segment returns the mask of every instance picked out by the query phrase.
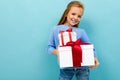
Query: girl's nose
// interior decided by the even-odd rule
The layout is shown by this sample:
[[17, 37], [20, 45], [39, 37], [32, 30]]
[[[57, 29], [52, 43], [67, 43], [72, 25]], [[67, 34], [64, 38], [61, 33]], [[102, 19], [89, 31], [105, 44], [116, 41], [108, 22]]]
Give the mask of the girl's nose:
[[76, 19], [78, 19], [78, 17], [76, 16], [73, 17]]

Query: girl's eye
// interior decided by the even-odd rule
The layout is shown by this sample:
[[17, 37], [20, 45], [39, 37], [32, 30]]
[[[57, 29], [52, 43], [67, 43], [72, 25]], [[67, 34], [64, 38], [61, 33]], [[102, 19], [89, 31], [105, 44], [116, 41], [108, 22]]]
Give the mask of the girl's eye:
[[81, 18], [80, 14], [78, 17]]
[[72, 13], [72, 15], [75, 15], [75, 13]]

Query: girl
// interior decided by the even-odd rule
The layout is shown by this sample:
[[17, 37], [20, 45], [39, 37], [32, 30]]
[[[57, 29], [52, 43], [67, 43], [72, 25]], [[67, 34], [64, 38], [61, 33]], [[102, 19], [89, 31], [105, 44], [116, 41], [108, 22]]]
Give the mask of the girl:
[[[54, 28], [51, 34], [50, 33], [50, 37], [48, 45], [48, 52], [49, 52], [53, 54], [58, 56], [59, 59], [59, 57], [57, 48], [59, 44], [58, 35], [60, 30], [67, 30], [68, 28], [72, 28], [75, 33], [76, 31], [77, 35], [77, 40], [79, 37], [82, 41], [83, 42], [89, 42], [89, 40], [84, 30], [80, 28], [78, 28], [78, 26], [84, 11], [84, 7], [82, 3], [78, 1], [71, 1], [67, 6], [66, 10], [64, 11], [63, 15], [60, 20], [57, 26], [55, 27]], [[87, 66], [83, 66], [85, 67], [72, 67], [64, 68], [60, 69], [60, 71], [59, 80], [72, 80], [72, 77], [75, 75], [77, 79], [78, 80], [89, 80], [89, 67]], [[96, 53], [94, 59], [95, 60], [95, 64], [94, 66], [90, 66], [90, 68], [94, 68], [98, 66], [99, 64], [99, 62], [96, 56]]]

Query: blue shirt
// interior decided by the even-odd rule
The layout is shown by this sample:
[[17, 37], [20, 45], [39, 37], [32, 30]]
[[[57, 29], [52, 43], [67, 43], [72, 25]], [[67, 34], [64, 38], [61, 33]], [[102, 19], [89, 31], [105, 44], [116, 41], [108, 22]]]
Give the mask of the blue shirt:
[[[77, 39], [81, 38], [80, 39], [83, 41], [81, 42], [85, 42], [90, 43], [89, 39], [86, 33], [83, 29], [75, 27], [73, 27], [62, 25], [57, 25], [59, 26], [55, 26], [52, 31], [50, 35], [50, 36], [48, 44], [48, 52], [51, 53], [52, 53], [52, 50], [57, 48], [59, 44], [59, 40], [58, 35], [60, 30], [64, 30], [65, 32], [68, 28], [72, 28], [73, 32], [76, 32], [77, 36]], [[96, 52], [94, 51], [95, 56], [96, 56]]]

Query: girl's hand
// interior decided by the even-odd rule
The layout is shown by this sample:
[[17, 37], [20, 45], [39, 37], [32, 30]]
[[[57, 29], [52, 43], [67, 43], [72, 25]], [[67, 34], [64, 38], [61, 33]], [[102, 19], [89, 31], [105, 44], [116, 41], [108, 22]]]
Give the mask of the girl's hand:
[[55, 49], [51, 52], [58, 57], [58, 62], [60, 59], [58, 48], [56, 49]]
[[52, 52], [54, 55], [58, 55], [58, 49], [54, 49]]
[[97, 58], [95, 57], [94, 56], [95, 65], [91, 66], [90, 65], [90, 69], [92, 69], [98, 67], [100, 63], [99, 62]]

